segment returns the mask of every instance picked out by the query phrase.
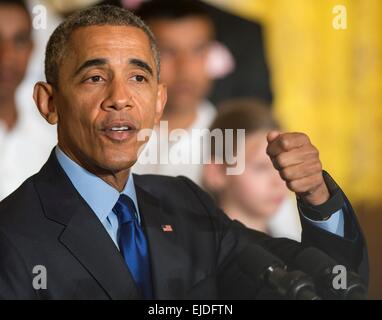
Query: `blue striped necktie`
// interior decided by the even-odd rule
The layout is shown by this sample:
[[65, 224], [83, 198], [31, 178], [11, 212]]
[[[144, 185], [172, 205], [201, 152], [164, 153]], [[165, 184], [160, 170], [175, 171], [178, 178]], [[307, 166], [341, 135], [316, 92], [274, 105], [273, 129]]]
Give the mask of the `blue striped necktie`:
[[118, 242], [120, 250], [131, 273], [140, 294], [143, 299], [153, 299], [152, 286], [149, 259], [148, 244], [141, 226], [138, 221], [136, 209], [134, 203], [131, 198], [123, 194], [121, 194], [113, 210], [117, 217], [119, 222], [119, 237]]

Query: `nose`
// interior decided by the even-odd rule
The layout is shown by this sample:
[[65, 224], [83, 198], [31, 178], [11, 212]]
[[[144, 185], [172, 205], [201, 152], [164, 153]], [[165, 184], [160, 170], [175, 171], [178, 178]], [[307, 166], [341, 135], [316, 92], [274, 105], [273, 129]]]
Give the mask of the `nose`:
[[181, 52], [183, 53], [179, 53], [176, 58], [176, 67], [179, 73], [180, 74], [184, 76], [187, 75], [192, 74], [195, 70], [193, 59], [190, 54], [186, 52]]
[[128, 88], [126, 82], [121, 79], [115, 78], [111, 83], [108, 90], [108, 94], [101, 107], [106, 111], [110, 111], [112, 110], [119, 111], [125, 108], [133, 108], [132, 99], [132, 92]]

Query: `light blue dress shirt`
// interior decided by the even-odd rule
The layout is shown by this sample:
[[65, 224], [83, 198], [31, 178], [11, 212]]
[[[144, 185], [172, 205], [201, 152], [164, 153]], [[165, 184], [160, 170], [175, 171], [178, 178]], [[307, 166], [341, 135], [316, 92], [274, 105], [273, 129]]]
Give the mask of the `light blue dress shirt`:
[[[58, 161], [76, 189], [94, 212], [105, 228], [118, 248], [118, 219], [112, 210], [120, 195], [118, 191], [98, 177], [84, 169], [71, 159], [56, 145], [55, 151]], [[328, 220], [322, 221], [315, 221], [303, 216], [303, 219], [305, 219], [315, 226], [344, 238], [344, 218], [342, 209], [331, 215]], [[130, 173], [127, 183], [122, 193], [130, 197], [133, 201], [136, 208], [138, 221], [140, 222], [140, 216], [132, 173]]]
[[134, 203], [136, 209], [138, 221], [140, 222], [140, 216], [132, 173], [130, 173], [128, 180], [123, 191], [120, 193], [114, 188], [95, 175], [89, 172], [72, 160], [56, 145], [55, 151], [58, 161], [61, 166], [78, 192], [94, 212], [118, 248], [118, 226], [119, 228], [118, 218], [112, 210], [119, 198], [120, 194], [124, 194], [130, 197]]
[[302, 217], [307, 220], [312, 224], [319, 228], [320, 228], [337, 235], [337, 236], [344, 237], [344, 220], [343, 211], [342, 209], [331, 215], [331, 216], [328, 220], [322, 221], [320, 221], [312, 220], [304, 216]]

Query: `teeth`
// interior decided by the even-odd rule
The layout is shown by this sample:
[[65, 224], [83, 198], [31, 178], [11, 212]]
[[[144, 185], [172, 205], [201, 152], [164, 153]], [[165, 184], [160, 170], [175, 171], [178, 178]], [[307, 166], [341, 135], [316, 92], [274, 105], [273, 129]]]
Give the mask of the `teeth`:
[[130, 129], [128, 126], [122, 126], [120, 127], [113, 127], [109, 130], [114, 131], [126, 131]]

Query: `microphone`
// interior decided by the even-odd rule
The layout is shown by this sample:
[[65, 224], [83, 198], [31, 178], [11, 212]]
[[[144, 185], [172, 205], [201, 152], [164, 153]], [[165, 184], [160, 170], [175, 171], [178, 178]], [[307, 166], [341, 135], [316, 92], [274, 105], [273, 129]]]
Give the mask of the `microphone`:
[[294, 271], [290, 272], [286, 271], [286, 265], [278, 258], [258, 245], [250, 244], [238, 255], [237, 264], [241, 271], [254, 282], [263, 284], [276, 291], [278, 294], [287, 299], [294, 300], [322, 300], [316, 293], [313, 280], [308, 276], [300, 271]]
[[333, 284], [333, 281], [337, 275], [337, 274], [333, 272], [333, 268], [339, 264], [326, 254], [318, 249], [310, 247], [298, 254], [295, 260], [295, 266], [313, 277], [318, 290], [324, 299], [357, 300], [367, 300], [367, 289], [360, 276], [352, 271], [346, 271], [346, 285], [344, 289], [340, 288], [336, 289]]

